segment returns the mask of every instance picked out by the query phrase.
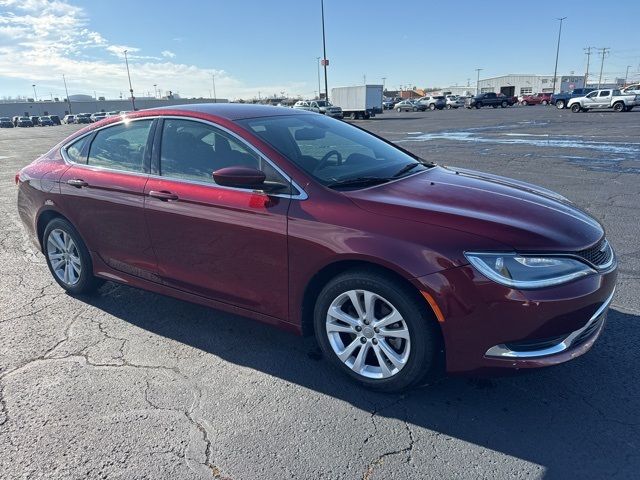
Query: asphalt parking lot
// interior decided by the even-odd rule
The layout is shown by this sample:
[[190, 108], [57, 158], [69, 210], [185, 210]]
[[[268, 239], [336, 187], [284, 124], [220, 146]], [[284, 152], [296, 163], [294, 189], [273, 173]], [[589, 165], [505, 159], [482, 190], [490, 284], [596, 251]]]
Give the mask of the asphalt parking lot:
[[356, 387], [319, 358], [314, 343], [245, 319], [109, 282], [95, 296], [74, 298], [63, 293], [48, 272], [44, 259], [27, 241], [16, 211], [15, 172], [78, 127], [30, 128], [0, 130], [0, 362], [0, 478], [172, 478], [267, 478], [396, 479], [419, 478], [637, 478], [640, 467], [640, 385], [638, 381], [640, 301], [640, 224], [640, 112], [575, 113], [539, 106], [519, 108], [398, 113], [389, 111], [369, 121], [354, 122], [432, 161], [509, 176], [559, 191], [602, 221], [620, 260], [618, 287], [603, 335], [589, 353], [569, 363], [546, 370], [497, 379], [451, 378], [403, 395], [376, 394]]

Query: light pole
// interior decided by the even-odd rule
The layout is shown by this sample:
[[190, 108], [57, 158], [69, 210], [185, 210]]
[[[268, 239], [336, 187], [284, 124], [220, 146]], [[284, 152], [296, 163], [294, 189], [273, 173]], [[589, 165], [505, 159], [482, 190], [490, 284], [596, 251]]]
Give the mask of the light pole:
[[71, 114], [72, 113], [71, 108], [71, 100], [70, 102], [67, 86], [66, 79], [64, 73], [63, 76], [63, 80], [65, 88], [67, 104], [68, 104], [69, 114]]
[[317, 70], [318, 90], [318, 99], [320, 99], [321, 86], [320, 73], [320, 61], [321, 57], [316, 57], [317, 61]]
[[590, 63], [590, 57], [592, 53], [591, 50], [596, 47], [585, 47], [584, 50], [587, 56], [587, 63], [586, 70], [584, 78], [584, 88], [587, 88], [588, 84], [588, 80]]
[[481, 68], [476, 68], [477, 75], [476, 90], [476, 95], [479, 95], [480, 91], [479, 81], [480, 79], [480, 71], [484, 70]]
[[135, 99], [133, 94], [133, 90], [131, 82], [129, 67], [128, 65], [127, 50], [124, 50], [124, 53], [126, 66], [128, 78], [130, 90], [130, 96], [132, 104], [132, 107], [133, 111], [136, 111], [135, 104]]
[[32, 84], [32, 85], [34, 92], [34, 99], [37, 103], [38, 100], [36, 90], [36, 84]]
[[626, 70], [625, 78], [624, 83], [625, 87], [627, 84], [629, 69], [630, 67], [631, 69], [631, 65], [627, 65]]
[[157, 85], [157, 84], [152, 85], [154, 86], [154, 98], [156, 99], [158, 98]]
[[382, 77], [383, 85], [383, 95], [385, 91], [385, 85], [386, 77]]
[[328, 91], [328, 87], [327, 70], [328, 62], [326, 54], [326, 42], [325, 33], [324, 10], [324, 0], [321, 0], [321, 12], [322, 28], [323, 50], [323, 65], [324, 69], [325, 91], [325, 101], [329, 102]]
[[217, 99], [215, 81], [215, 73], [212, 73], [212, 79], [213, 93], [213, 97], [214, 103], [217, 103]]
[[560, 21], [559, 30], [557, 43], [557, 47], [556, 56], [554, 73], [553, 84], [553, 92], [551, 93], [555, 93], [556, 81], [559, 52], [560, 43], [562, 27], [563, 20], [567, 18], [568, 17], [561, 17], [563, 18], [558, 18], [556, 19]]

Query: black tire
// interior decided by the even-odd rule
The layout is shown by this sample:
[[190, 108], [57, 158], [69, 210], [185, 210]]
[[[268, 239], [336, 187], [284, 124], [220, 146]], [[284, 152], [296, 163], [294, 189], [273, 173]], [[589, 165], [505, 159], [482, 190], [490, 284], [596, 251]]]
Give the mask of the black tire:
[[448, 110], [452, 109], [452, 106], [449, 104], [447, 104], [446, 107], [446, 109], [450, 109]]
[[365, 113], [364, 115], [364, 119], [367, 120], [371, 118], [371, 115], [369, 113]]
[[541, 102], [543, 106], [547, 106], [548, 105], [548, 101], [544, 100]]
[[401, 112], [401, 108], [399, 106], [397, 109], [396, 107], [396, 110], [399, 114]]
[[431, 111], [432, 109], [432, 111], [436, 109], [436, 105], [434, 104], [430, 104], [429, 107]]
[[[375, 390], [389, 392], [402, 391], [421, 384], [438, 377], [443, 369], [443, 353], [441, 336], [439, 328], [428, 305], [410, 288], [374, 270], [363, 269], [345, 272], [332, 279], [323, 289], [317, 299], [314, 311], [314, 328], [317, 340], [326, 358], [337, 368], [363, 386]], [[380, 296], [391, 303], [401, 315], [409, 331], [410, 347], [408, 357], [404, 366], [391, 376], [386, 378], [370, 378], [355, 372], [338, 358], [332, 347], [326, 330], [327, 312], [333, 301], [349, 290], [367, 290]], [[364, 338], [365, 333], [359, 334], [353, 333], [354, 337], [348, 337], [347, 342], [354, 342], [357, 334]]]
[[528, 104], [529, 103], [525, 100], [524, 99], [521, 103], [522, 106], [527, 106]]
[[566, 106], [565, 101], [563, 100], [557, 100], [555, 105], [557, 109], [564, 109]]
[[478, 109], [482, 108], [482, 106], [483, 106], [481, 102], [477, 102], [475, 105], [475, 108]]
[[625, 110], [625, 106], [623, 102], [616, 102], [613, 106], [614, 111], [618, 112], [622, 112]]
[[582, 108], [581, 107], [578, 103], [576, 103], [571, 106], [571, 110], [573, 113], [577, 113], [581, 111]]
[[493, 107], [491, 108], [495, 108], [494, 109], [499, 107], [499, 105], [495, 104], [491, 106]]
[[[350, 115], [351, 120], [356, 120], [358, 116], [356, 112], [352, 112]], [[399, 108], [398, 111], [400, 111]]]
[[506, 101], [502, 101], [501, 103], [501, 107], [504, 108], [506, 108], [508, 106], [508, 102]]
[[418, 110], [418, 108], [417, 107], [413, 107], [412, 111], [415, 112], [419, 111]]
[[[96, 278], [93, 274], [93, 269], [91, 257], [87, 248], [84, 242], [74, 227], [66, 220], [62, 218], [54, 218], [46, 226], [42, 239], [43, 252], [50, 271], [53, 277], [59, 285], [69, 293], [73, 295], [87, 294], [95, 291], [98, 287], [104, 283], [104, 280]], [[78, 276], [78, 280], [73, 284], [66, 283], [60, 279], [54, 270], [48, 251], [48, 244], [50, 235], [55, 231], [61, 231], [65, 233], [72, 239], [81, 262], [80, 272]]]

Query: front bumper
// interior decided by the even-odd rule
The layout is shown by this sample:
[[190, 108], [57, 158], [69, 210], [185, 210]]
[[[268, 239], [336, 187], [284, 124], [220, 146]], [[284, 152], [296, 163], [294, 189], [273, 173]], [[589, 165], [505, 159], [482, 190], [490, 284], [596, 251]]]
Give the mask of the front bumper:
[[604, 273], [593, 274], [563, 285], [543, 289], [522, 291], [508, 288], [492, 282], [467, 265], [416, 279], [419, 288], [432, 296], [442, 313], [441, 329], [445, 345], [446, 365], [447, 372], [453, 374], [482, 375], [498, 374], [506, 371], [550, 366], [568, 361], [587, 352], [592, 346], [603, 330], [607, 311], [613, 297], [617, 275], [615, 267]]

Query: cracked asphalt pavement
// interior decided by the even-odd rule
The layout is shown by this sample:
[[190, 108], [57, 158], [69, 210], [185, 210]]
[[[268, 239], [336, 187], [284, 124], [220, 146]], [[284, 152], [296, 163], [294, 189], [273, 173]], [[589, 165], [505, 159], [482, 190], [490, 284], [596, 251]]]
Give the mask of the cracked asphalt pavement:
[[0, 479], [136, 478], [163, 479], [221, 478], [236, 479], [270, 478], [393, 479], [422, 478], [636, 478], [640, 469], [640, 391], [638, 379], [640, 299], [639, 209], [640, 205], [640, 112], [575, 114], [546, 107], [387, 114], [356, 123], [401, 144], [429, 160], [506, 175], [559, 191], [601, 220], [618, 255], [620, 279], [605, 331], [591, 352], [569, 363], [541, 371], [494, 379], [453, 378], [401, 395], [376, 394], [354, 386], [322, 361], [314, 343], [243, 318], [112, 283], [105, 284], [96, 296], [74, 298], [64, 293], [51, 278], [43, 258], [26, 239], [16, 211], [15, 172], [77, 127], [0, 130]]

